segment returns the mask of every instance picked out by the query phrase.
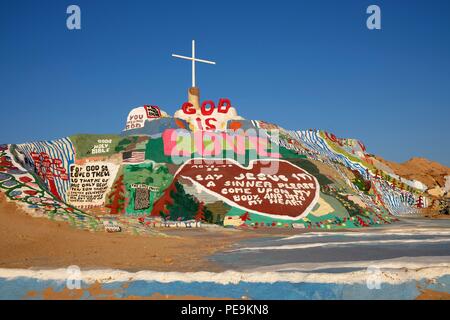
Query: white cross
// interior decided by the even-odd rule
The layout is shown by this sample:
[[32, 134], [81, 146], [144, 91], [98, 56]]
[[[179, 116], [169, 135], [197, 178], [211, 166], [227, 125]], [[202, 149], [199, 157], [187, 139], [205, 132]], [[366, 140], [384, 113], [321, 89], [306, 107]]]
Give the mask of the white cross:
[[211, 64], [215, 65], [216, 63], [212, 61], [204, 60], [195, 58], [195, 40], [192, 40], [192, 57], [188, 57], [174, 54], [171, 55], [174, 57], [189, 60], [193, 61], [192, 62], [192, 87], [195, 87], [196, 85], [195, 61], [196, 62], [200, 62], [204, 63]]

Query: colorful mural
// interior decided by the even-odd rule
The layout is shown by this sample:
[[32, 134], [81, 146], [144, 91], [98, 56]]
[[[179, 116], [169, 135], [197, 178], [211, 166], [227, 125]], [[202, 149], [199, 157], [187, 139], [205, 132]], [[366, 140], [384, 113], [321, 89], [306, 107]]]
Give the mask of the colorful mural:
[[73, 226], [93, 230], [97, 230], [98, 222], [95, 218], [67, 204], [50, 192], [47, 185], [41, 180], [37, 174], [24, 168], [21, 161], [25, 160], [20, 150], [15, 145], [0, 145], [0, 191], [4, 192], [8, 199], [16, 202], [20, 207], [34, 216], [45, 216], [53, 220], [67, 221]]
[[124, 183], [129, 200], [126, 209], [126, 214], [137, 215], [148, 214], [152, 211], [154, 202], [161, 196], [163, 192], [172, 182], [173, 177], [169, 172], [168, 168], [163, 164], [158, 164], [154, 162], [147, 162], [147, 163], [132, 165], [125, 165], [123, 169], [124, 175]]
[[183, 164], [175, 174], [175, 178], [186, 178], [200, 188], [214, 195], [231, 206], [276, 218], [291, 219], [296, 219], [307, 214], [316, 203], [319, 195], [319, 185], [316, 178], [304, 170], [285, 160], [253, 160], [248, 167], [244, 167], [234, 160], [224, 159], [217, 163], [201, 159], [192, 159]]
[[73, 145], [70, 139], [65, 138], [52, 141], [44, 141], [20, 144], [17, 145], [17, 151], [25, 155], [27, 162], [32, 166], [34, 171], [47, 186], [51, 193], [57, 198], [65, 201], [68, 189], [70, 188], [69, 173], [69, 166], [74, 163], [74, 150]]
[[92, 230], [106, 230], [97, 225], [114, 226], [108, 230], [137, 233], [155, 233], [154, 227], [199, 227], [216, 224], [228, 227], [253, 228], [287, 228], [326, 229], [367, 227], [396, 221], [395, 216], [419, 214], [431, 204], [439, 203], [439, 199], [431, 197], [420, 182], [402, 178], [368, 154], [363, 143], [354, 139], [341, 139], [330, 133], [314, 129], [293, 131], [263, 121], [247, 120], [238, 117], [228, 100], [221, 99], [217, 107], [209, 100], [197, 109], [187, 104], [172, 118], [155, 106], [146, 105], [132, 110], [127, 120], [127, 129], [120, 135], [77, 135], [57, 140], [1, 146], [0, 171], [0, 187], [10, 200], [19, 202], [32, 213], [69, 221], [79, 227]]

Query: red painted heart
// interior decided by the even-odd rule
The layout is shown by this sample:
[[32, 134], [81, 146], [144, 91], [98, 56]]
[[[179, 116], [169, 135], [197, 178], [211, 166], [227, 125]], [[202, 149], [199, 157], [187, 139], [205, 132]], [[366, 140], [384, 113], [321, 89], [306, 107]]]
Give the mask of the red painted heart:
[[214, 159], [215, 163], [206, 159], [190, 159], [183, 164], [175, 174], [175, 178], [184, 178], [190, 180], [194, 185], [233, 206], [246, 210], [268, 216], [286, 219], [297, 219], [307, 215], [316, 203], [319, 197], [320, 188], [316, 178], [304, 170], [287, 161], [276, 159], [251, 161], [248, 167], [244, 167], [234, 160], [228, 159]]

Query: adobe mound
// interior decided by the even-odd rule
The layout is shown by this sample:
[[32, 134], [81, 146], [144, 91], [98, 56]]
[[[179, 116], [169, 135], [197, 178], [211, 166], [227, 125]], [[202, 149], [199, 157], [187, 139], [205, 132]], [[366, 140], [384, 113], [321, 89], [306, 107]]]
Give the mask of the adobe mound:
[[[431, 186], [413, 179], [422, 178], [422, 173], [406, 172], [400, 167], [376, 158], [366, 152], [366, 148], [359, 140], [338, 138], [332, 134], [318, 130], [291, 131], [263, 121], [244, 120], [233, 111], [230, 116], [220, 111], [230, 110], [229, 101], [221, 101], [216, 111], [205, 116], [205, 110], [191, 109], [188, 117], [171, 117], [154, 105], [134, 108], [128, 117], [125, 130], [119, 135], [76, 135], [61, 139], [0, 146], [0, 189], [10, 201], [15, 201], [31, 214], [69, 222], [74, 226], [91, 230], [101, 230], [103, 225], [134, 233], [157, 233], [160, 226], [194, 227], [218, 225], [239, 227], [268, 228], [285, 227], [331, 229], [364, 227], [396, 222], [395, 216], [419, 214], [423, 208], [442, 205], [442, 198], [425, 192]], [[406, 166], [413, 169], [414, 160]], [[211, 159], [223, 159], [212, 164]]]

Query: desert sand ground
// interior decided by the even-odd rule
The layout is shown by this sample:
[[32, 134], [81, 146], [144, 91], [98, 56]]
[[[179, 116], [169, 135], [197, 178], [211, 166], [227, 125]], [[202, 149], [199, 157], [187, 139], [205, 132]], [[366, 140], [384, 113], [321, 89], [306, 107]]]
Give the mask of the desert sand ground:
[[168, 237], [152, 236], [136, 236], [128, 234], [84, 231], [72, 227], [65, 223], [52, 221], [42, 218], [34, 218], [17, 208], [15, 204], [6, 201], [4, 195], [0, 193], [0, 268], [48, 268], [67, 267], [71, 265], [76, 265], [82, 268], [114, 268], [135, 271], [145, 269], [149, 270], [180, 271], [197, 271], [204, 270], [215, 271], [219, 268], [203, 259], [207, 256], [230, 245], [234, 242], [253, 235], [247, 233], [233, 230], [217, 229], [213, 231], [203, 230], [167, 230]]
[[7, 202], [4, 194], [0, 193], [0, 268], [62, 268], [74, 265], [84, 268], [107, 268], [134, 271], [144, 270], [189, 272], [190, 271], [222, 271], [222, 268], [205, 258], [219, 251], [224, 250], [240, 240], [256, 237], [267, 237], [284, 234], [292, 234], [292, 230], [267, 231], [241, 230], [218, 228], [210, 230], [206, 228], [192, 229], [160, 229], [167, 237], [155, 236], [141, 236], [122, 233], [90, 232], [74, 228], [63, 222], [52, 221], [45, 218], [35, 218], [30, 216], [11, 202]]
[[4, 194], [0, 193], [0, 268], [63, 268], [74, 265], [84, 268], [94, 269], [107, 268], [134, 271], [144, 270], [189, 272], [194, 271], [224, 271], [222, 267], [206, 258], [216, 253], [226, 250], [239, 241], [252, 238], [295, 235], [305, 231], [294, 229], [277, 229], [241, 230], [220, 228], [176, 229], [163, 228], [158, 230], [167, 236], [135, 235], [124, 233], [107, 233], [103, 231], [93, 232], [77, 229], [64, 222], [51, 221], [45, 218], [38, 218], [32, 217], [11, 202], [6, 201]]
[[[63, 268], [76, 265], [83, 269], [118, 269], [134, 272], [142, 270], [189, 272], [204, 271], [221, 272], [227, 266], [217, 264], [207, 258], [212, 255], [227, 250], [240, 241], [252, 238], [293, 235], [302, 232], [298, 230], [238, 230], [218, 228], [210, 229], [160, 229], [166, 236], [142, 236], [122, 233], [90, 232], [74, 228], [63, 222], [52, 221], [45, 218], [34, 218], [16, 207], [15, 203], [7, 202], [4, 195], [0, 192], [0, 268], [44, 269]], [[76, 299], [83, 294], [84, 290], [72, 291], [69, 295], [64, 292], [53, 292], [51, 288], [41, 294], [44, 299]], [[448, 293], [423, 289], [417, 299], [449, 299]], [[185, 296], [162, 296], [157, 294], [146, 299], [203, 299], [203, 297]], [[114, 297], [114, 292], [99, 291], [102, 297]], [[95, 285], [87, 289], [93, 297], [98, 293]], [[30, 292], [30, 298], [40, 293]], [[145, 297], [128, 297], [140, 299]]]

